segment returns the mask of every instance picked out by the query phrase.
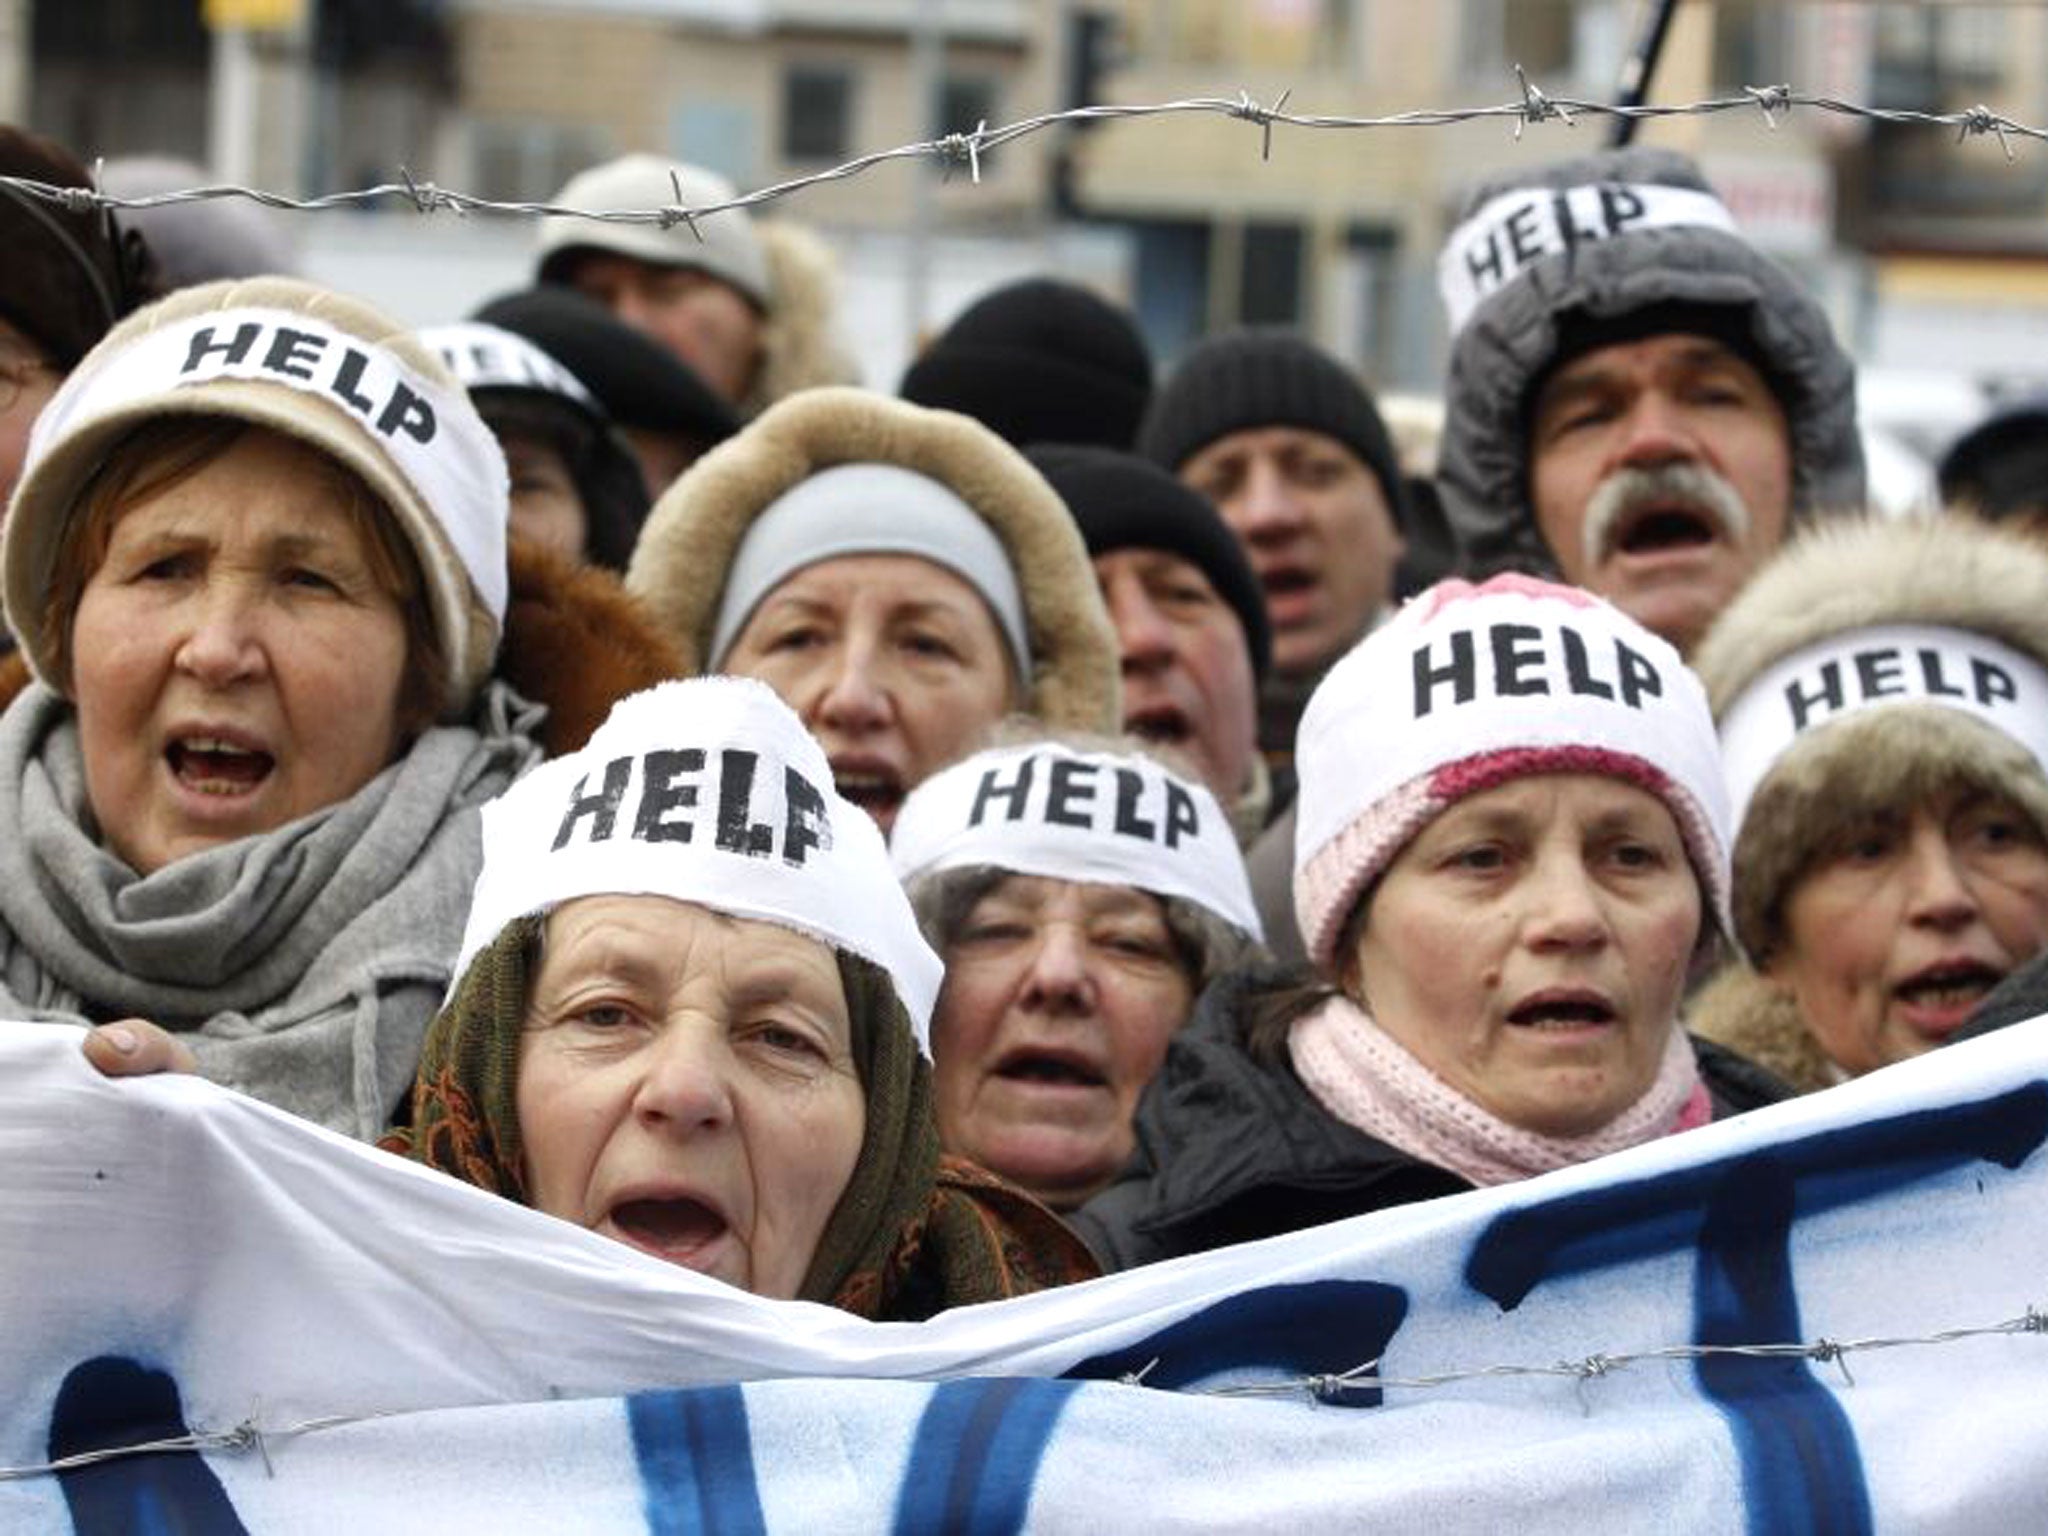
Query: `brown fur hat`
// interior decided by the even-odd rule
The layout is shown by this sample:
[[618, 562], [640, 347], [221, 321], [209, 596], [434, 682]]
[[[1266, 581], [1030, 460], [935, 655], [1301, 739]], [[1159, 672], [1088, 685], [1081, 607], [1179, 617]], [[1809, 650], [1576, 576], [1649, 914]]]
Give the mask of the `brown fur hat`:
[[755, 229], [767, 264], [772, 300], [762, 318], [760, 364], [740, 414], [750, 417], [796, 392], [825, 385], [857, 384], [860, 372], [836, 334], [837, 283], [835, 258], [823, 240], [806, 226], [778, 218], [758, 221]]
[[[1693, 659], [1721, 723], [1752, 683], [1782, 658], [1824, 639], [1875, 626], [1910, 625], [1958, 629], [1990, 637], [2048, 668], [2048, 554], [2023, 538], [1959, 516], [1892, 520], [1871, 517], [1813, 527], [1763, 568], [1721, 616]], [[1841, 833], [1882, 811], [1904, 809], [1951, 788], [1983, 790], [2014, 801], [2048, 835], [2048, 774], [2024, 744], [1969, 713], [1918, 700], [1863, 709], [1808, 729], [1770, 764], [1743, 812], [1734, 847], [1734, 915], [1737, 940], [1756, 963], [1766, 961], [1779, 939], [1783, 903], [1795, 881]]]
[[1703, 986], [1686, 1009], [1686, 1024], [1691, 1033], [1727, 1048], [1768, 1071], [1800, 1093], [1817, 1092], [1841, 1080], [1841, 1071], [1832, 1064], [1806, 1026], [1796, 1001], [1787, 990], [1773, 985], [1739, 958], [1730, 961]]
[[840, 464], [887, 463], [922, 474], [948, 487], [980, 515], [1006, 548], [1023, 594], [1032, 656], [1028, 711], [1050, 725], [1104, 731], [1117, 729], [1121, 713], [1119, 649], [1079, 531], [1056, 493], [1019, 453], [978, 422], [956, 413], [926, 409], [861, 389], [833, 387], [805, 390], [776, 405], [697, 462], [662, 495], [648, 515], [626, 581], [676, 642], [687, 676], [707, 667], [710, 638], [734, 556], [750, 526], [778, 497], [815, 472]]

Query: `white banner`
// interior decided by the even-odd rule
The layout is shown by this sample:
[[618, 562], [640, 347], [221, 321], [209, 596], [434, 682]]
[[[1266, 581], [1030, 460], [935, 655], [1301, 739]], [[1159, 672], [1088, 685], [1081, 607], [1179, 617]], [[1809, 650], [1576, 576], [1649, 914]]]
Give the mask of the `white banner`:
[[[1948, 1049], [1837, 1089], [1523, 1184], [1427, 1203], [912, 1325], [871, 1325], [819, 1306], [763, 1301], [353, 1143], [193, 1078], [104, 1081], [83, 1062], [75, 1029], [0, 1024], [0, 1530], [421, 1531], [1402, 1529], [1434, 1532], [2025, 1531], [2048, 1526], [2048, 1244], [2048, 1040], [2039, 1024]], [[196, 1446], [90, 1461], [94, 1450], [138, 1442]]]

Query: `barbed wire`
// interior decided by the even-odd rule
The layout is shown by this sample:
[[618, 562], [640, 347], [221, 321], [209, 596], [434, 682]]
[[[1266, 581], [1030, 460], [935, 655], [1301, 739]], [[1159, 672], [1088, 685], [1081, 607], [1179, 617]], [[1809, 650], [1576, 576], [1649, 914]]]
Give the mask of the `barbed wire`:
[[[2048, 1334], [2048, 1313], [2030, 1304], [2021, 1315], [1995, 1324], [1958, 1326], [1922, 1335], [1889, 1335], [1855, 1339], [1733, 1345], [1672, 1345], [1632, 1351], [1597, 1352], [1576, 1360], [1546, 1364], [1503, 1363], [1405, 1378], [1377, 1375], [1378, 1359], [1347, 1370], [1262, 1383], [1191, 1389], [1184, 1395], [1216, 1398], [1307, 1397], [1320, 1402], [1339, 1402], [1349, 1393], [1373, 1390], [1429, 1390], [1488, 1379], [1570, 1379], [1579, 1387], [1582, 1411], [1591, 1412], [1586, 1386], [1632, 1366], [1653, 1363], [1688, 1363], [1716, 1357], [1759, 1360], [1795, 1359], [1838, 1366], [1848, 1386], [1856, 1385], [1847, 1365], [1848, 1355], [1917, 1346], [1940, 1346], [1977, 1338]], [[0, 1468], [0, 1482], [46, 1477], [126, 1458], [171, 1453], [257, 1453], [271, 1477], [277, 1471], [268, 1451], [271, 1445], [326, 1430], [405, 1416], [404, 1410], [326, 1416], [268, 1428], [261, 1427], [255, 1414], [233, 1427], [81, 1452], [42, 1463]], [[1118, 1378], [1116, 1384], [1139, 1387], [1162, 1362], [1158, 1360]]]
[[1743, 86], [1738, 93], [1687, 102], [1627, 104], [1546, 93], [1516, 65], [1518, 100], [1460, 108], [1425, 108], [1378, 116], [1314, 114], [1287, 111], [1291, 89], [1267, 107], [1242, 89], [1235, 97], [1197, 97], [1145, 104], [1098, 104], [1043, 113], [991, 128], [984, 120], [973, 131], [900, 145], [717, 201], [690, 204], [672, 174], [673, 203], [628, 209], [591, 209], [548, 202], [498, 200], [443, 187], [400, 168], [398, 180], [353, 190], [302, 198], [228, 182], [123, 198], [97, 186], [87, 187], [61, 186], [23, 177], [0, 176], [0, 183], [76, 212], [96, 209], [139, 210], [234, 197], [294, 213], [361, 209], [387, 202], [408, 203], [422, 215], [446, 211], [535, 217], [570, 216], [620, 224], [685, 225], [702, 238], [695, 221], [720, 212], [752, 209], [827, 183], [846, 180], [896, 160], [937, 161], [949, 174], [964, 166], [977, 186], [982, 178], [982, 158], [993, 150], [1059, 126], [1197, 115], [1239, 120], [1260, 129], [1262, 160], [1270, 160], [1276, 126], [1315, 131], [1443, 127], [1482, 121], [1509, 121], [1517, 141], [1530, 126], [1556, 122], [1573, 129], [1579, 117], [1648, 120], [1757, 111], [1772, 131], [1799, 109], [1893, 125], [1956, 130], [1958, 139], [1996, 137], [2009, 163], [2016, 159], [2013, 139], [2048, 140], [2048, 129], [2014, 119], [1981, 104], [1954, 113], [1879, 107], [1797, 91], [1791, 85]]

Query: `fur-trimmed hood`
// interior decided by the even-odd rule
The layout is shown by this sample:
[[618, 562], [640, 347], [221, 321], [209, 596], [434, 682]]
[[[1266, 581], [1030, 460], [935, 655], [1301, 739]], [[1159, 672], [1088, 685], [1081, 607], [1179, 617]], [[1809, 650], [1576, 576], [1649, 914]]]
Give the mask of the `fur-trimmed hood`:
[[[1836, 341], [1825, 312], [1792, 274], [1736, 233], [1695, 222], [1624, 228], [1604, 239], [1573, 241], [1530, 262], [1477, 305], [1455, 336], [1449, 361], [1437, 481], [1446, 513], [1477, 575], [1512, 569], [1548, 573], [1557, 569], [1536, 525], [1529, 493], [1527, 395], [1557, 354], [1564, 316], [1611, 321], [1657, 304], [1683, 304], [1726, 309], [1743, 319], [1786, 407], [1794, 474], [1792, 510], [1796, 517], [1857, 507], [1864, 499], [1864, 462], [1856, 425], [1854, 364]], [[1571, 188], [1667, 188], [1682, 194], [1712, 194], [1711, 186], [1690, 158], [1671, 150], [1636, 145], [1508, 174], [1477, 187], [1460, 211], [1459, 226], [1510, 193], [1560, 194]]]
[[847, 385], [859, 382], [859, 371], [836, 333], [837, 288], [835, 259], [826, 244], [807, 227], [782, 220], [761, 220], [755, 227], [768, 268], [771, 300], [764, 313], [761, 331], [761, 356], [753, 386], [739, 409], [748, 418], [798, 391], [828, 385]]
[[1840, 1074], [1808, 1030], [1793, 998], [1738, 959], [1730, 962], [1704, 985], [1686, 1010], [1690, 1032], [1725, 1047], [1775, 1075], [1800, 1094], [1818, 1091], [1840, 1081]]
[[[2025, 538], [1964, 517], [1897, 519], [1865, 517], [1808, 529], [1758, 573], [1716, 622], [1693, 659], [1725, 737], [1736, 705], [1775, 664], [1818, 642], [1879, 626], [1923, 626], [1985, 635], [2048, 669], [2048, 555]], [[1911, 806], [1953, 786], [1982, 789], [2014, 800], [2048, 836], [2048, 774], [2029, 748], [1982, 718], [1923, 698], [1904, 698], [1809, 726], [1769, 763], [1741, 814], [1734, 852], [1736, 936], [1753, 959], [1765, 956], [1777, 938], [1777, 914], [1792, 884], [1837, 831], [1879, 811]]]
[[648, 517], [627, 575], [627, 588], [644, 601], [678, 648], [687, 674], [711, 666], [710, 639], [735, 554], [753, 521], [784, 493], [815, 472], [840, 464], [887, 463], [922, 474], [948, 487], [983, 518], [1007, 551], [1023, 594], [1031, 653], [1029, 712], [1053, 727], [1115, 732], [1121, 719], [1119, 649], [1081, 535], [1058, 495], [1021, 455], [980, 423], [956, 413], [930, 410], [857, 388], [820, 388], [802, 392], [768, 410], [736, 436], [705, 455], [663, 494]]

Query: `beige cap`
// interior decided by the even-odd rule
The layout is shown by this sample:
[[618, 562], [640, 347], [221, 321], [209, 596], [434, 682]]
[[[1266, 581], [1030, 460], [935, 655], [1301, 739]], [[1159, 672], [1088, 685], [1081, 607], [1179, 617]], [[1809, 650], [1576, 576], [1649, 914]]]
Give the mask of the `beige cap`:
[[[672, 224], [615, 222], [563, 215], [546, 218], [541, 225], [539, 278], [542, 282], [562, 281], [569, 253], [579, 250], [600, 250], [659, 266], [696, 268], [725, 282], [765, 309], [771, 302], [769, 263], [749, 213], [735, 209]], [[650, 210], [679, 205], [686, 209], [727, 202], [736, 196], [733, 184], [707, 169], [640, 152], [603, 163], [573, 177], [551, 201], [558, 205], [600, 212]]]
[[445, 649], [450, 713], [464, 709], [492, 667], [507, 599], [508, 476], [503, 453], [457, 381], [412, 335], [367, 305], [296, 279], [270, 277], [183, 289], [123, 320], [86, 356], [37, 419], [0, 546], [0, 578], [8, 620], [36, 677], [56, 687], [57, 636], [46, 631], [47, 597], [80, 495], [120, 439], [150, 420], [179, 415], [230, 417], [261, 426], [308, 444], [359, 475], [390, 510], [420, 564], [435, 627]]

